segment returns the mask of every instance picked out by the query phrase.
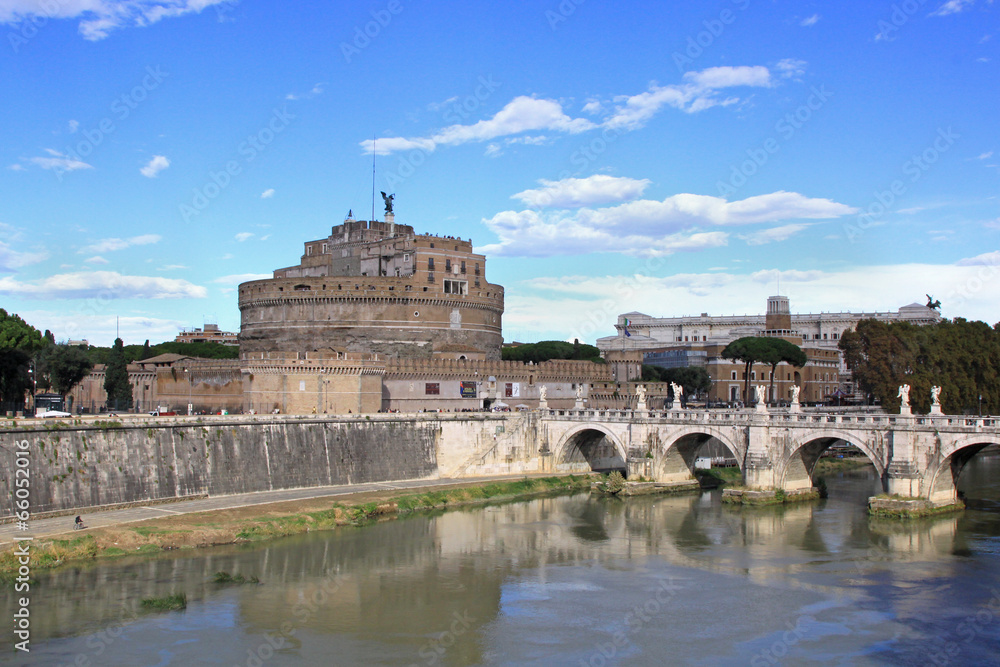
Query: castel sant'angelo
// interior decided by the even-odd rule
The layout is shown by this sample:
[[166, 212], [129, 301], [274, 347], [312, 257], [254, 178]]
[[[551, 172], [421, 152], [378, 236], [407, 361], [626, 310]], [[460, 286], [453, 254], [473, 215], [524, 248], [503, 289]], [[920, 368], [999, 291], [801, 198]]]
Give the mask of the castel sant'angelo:
[[572, 407], [596, 391], [614, 393], [613, 368], [588, 361], [550, 361], [535, 365], [501, 360], [504, 287], [487, 281], [485, 256], [475, 253], [470, 239], [416, 233], [411, 225], [396, 224], [391, 196], [384, 196], [387, 204], [384, 221], [355, 220], [351, 214], [326, 237], [305, 242], [299, 264], [274, 270], [272, 278], [247, 282], [239, 285], [241, 394], [243, 411], [334, 414], [399, 410], [477, 410], [499, 403], [512, 407], [538, 407], [542, 384], [551, 407]]
[[504, 308], [504, 287], [486, 282], [486, 257], [474, 253], [471, 240], [415, 233], [412, 226], [395, 223], [394, 213], [388, 212], [384, 222], [348, 220], [332, 228], [329, 237], [306, 242], [300, 264], [275, 270], [271, 279], [248, 282], [239, 286], [239, 306], [241, 313], [240, 347], [242, 353], [325, 351], [377, 354], [385, 358], [433, 359], [438, 358], [499, 360], [502, 342], [501, 321]]

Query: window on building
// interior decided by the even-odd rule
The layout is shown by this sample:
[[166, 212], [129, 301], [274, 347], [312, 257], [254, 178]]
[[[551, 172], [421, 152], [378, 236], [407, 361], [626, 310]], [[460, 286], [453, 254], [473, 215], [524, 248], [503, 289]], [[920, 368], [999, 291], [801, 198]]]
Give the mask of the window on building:
[[756, 371], [751, 371], [751, 380], [756, 380]]
[[462, 274], [466, 274], [466, 265], [465, 261], [461, 261], [460, 266], [460, 273]]
[[684, 341], [687, 342], [688, 340], [688, 336], [684, 336]]
[[833, 339], [836, 340], [839, 338], [839, 334], [837, 333], [833, 333], [832, 336]]
[[505, 397], [513, 397], [513, 383], [505, 383]]
[[474, 272], [476, 276], [480, 276], [480, 266], [478, 262], [475, 265]]
[[430, 248], [434, 248], [435, 246], [435, 244], [434, 243], [430, 243]]
[[707, 336], [702, 336], [702, 341], [707, 341]]
[[408, 262], [410, 261], [410, 257], [409, 254], [405, 254], [404, 253], [403, 258], [404, 263]]
[[306, 254], [307, 256], [311, 256], [313, 251], [313, 247], [310, 245], [308, 246], [306, 246]]
[[[428, 273], [427, 278], [427, 282], [430, 283], [434, 283], [435, 281], [434, 274], [432, 273]], [[426, 292], [426, 287], [425, 290]]]
[[427, 382], [429, 383], [425, 383], [425, 395], [440, 395], [440, 383], [431, 383]]
[[327, 254], [328, 250], [328, 245], [327, 243], [323, 243], [321, 247], [321, 250], [322, 254]]
[[827, 338], [827, 333], [823, 333], [823, 339], [826, 340]]
[[433, 271], [435, 268], [434, 263], [434, 259], [429, 257], [427, 265], [428, 271]]
[[447, 294], [460, 294], [464, 295], [468, 294], [468, 282], [466, 281], [445, 279], [443, 282], [444, 284], [444, 292]]
[[737, 378], [737, 371], [733, 370], [735, 371], [731, 371], [731, 378], [732, 380], [736, 380]]

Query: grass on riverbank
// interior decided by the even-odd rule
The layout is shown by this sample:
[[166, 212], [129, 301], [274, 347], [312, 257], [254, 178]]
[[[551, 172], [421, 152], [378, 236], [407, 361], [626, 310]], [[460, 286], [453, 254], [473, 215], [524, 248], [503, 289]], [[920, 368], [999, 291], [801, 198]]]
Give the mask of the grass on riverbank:
[[187, 599], [185, 594], [181, 593], [157, 598], [146, 598], [142, 599], [141, 604], [144, 609], [165, 611], [186, 609], [187, 603]]
[[[89, 530], [88, 534], [70, 539], [40, 539], [31, 543], [31, 571], [35, 572], [69, 563], [104, 558], [149, 554], [171, 549], [186, 549], [263, 540], [350, 525], [357, 526], [414, 512], [511, 501], [533, 496], [589, 490], [592, 478], [583, 474], [564, 477], [526, 478], [517, 481], [470, 484], [449, 488], [399, 495], [372, 492], [359, 494], [354, 501], [332, 502], [326, 498], [172, 516], [143, 521], [139, 524], [125, 524]], [[16, 577], [19, 564], [12, 546], [0, 552], [0, 581]]]

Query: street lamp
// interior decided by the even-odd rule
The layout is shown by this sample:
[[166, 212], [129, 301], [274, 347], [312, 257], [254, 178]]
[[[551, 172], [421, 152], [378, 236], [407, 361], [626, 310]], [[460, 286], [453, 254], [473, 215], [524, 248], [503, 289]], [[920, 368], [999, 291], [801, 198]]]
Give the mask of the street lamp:
[[192, 392], [192, 378], [189, 369], [185, 368], [183, 371], [187, 380], [189, 387], [189, 398], [187, 407], [187, 411], [189, 416], [193, 415]]
[[979, 398], [979, 415], [981, 418], [982, 414], [982, 395], [980, 394], [978, 398]]

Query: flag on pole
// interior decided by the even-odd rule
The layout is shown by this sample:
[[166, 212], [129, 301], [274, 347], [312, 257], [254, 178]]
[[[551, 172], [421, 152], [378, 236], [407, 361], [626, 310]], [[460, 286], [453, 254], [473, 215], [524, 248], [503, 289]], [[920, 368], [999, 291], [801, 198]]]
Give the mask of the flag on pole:
[[631, 320], [630, 320], [626, 318], [624, 322], [624, 332], [626, 337], [630, 337], [631, 335], [629, 331], [628, 332], [628, 327], [631, 326]]

